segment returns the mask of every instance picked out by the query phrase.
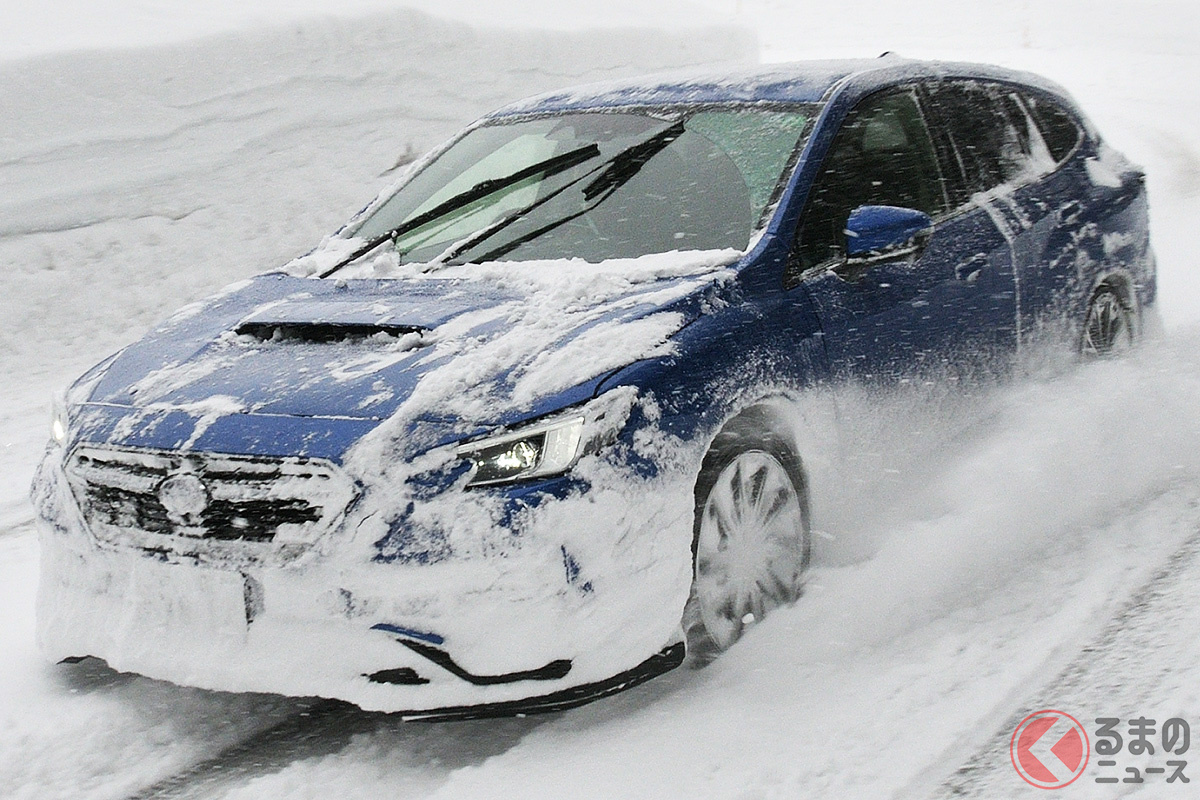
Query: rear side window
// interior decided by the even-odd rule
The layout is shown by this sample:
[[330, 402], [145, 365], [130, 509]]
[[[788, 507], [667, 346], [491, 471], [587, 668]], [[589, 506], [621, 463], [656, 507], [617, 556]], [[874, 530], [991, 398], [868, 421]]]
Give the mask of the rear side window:
[[1052, 100], [1027, 94], [1024, 99], [1036, 122], [1049, 153], [1056, 163], [1064, 161], [1076, 147], [1082, 137], [1082, 131], [1072, 115]]
[[959, 81], [936, 84], [929, 87], [929, 101], [934, 114], [951, 140], [952, 152], [966, 184], [952, 188], [952, 204], [956, 206], [966, 202], [973, 193], [985, 192], [1005, 183], [1018, 183], [1045, 172], [1048, 167], [1038, 133], [1016, 94], [1006, 87], [974, 81]]

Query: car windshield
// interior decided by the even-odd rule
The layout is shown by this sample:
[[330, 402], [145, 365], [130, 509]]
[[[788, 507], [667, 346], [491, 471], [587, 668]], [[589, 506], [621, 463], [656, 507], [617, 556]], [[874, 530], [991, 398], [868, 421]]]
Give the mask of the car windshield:
[[365, 240], [391, 239], [402, 263], [468, 263], [578, 258], [591, 262], [679, 250], [745, 249], [777, 199], [783, 176], [806, 139], [817, 109], [812, 106], [769, 108], [755, 106], [656, 111], [584, 112], [493, 121], [470, 130], [423, 168], [359, 224], [354, 236]]

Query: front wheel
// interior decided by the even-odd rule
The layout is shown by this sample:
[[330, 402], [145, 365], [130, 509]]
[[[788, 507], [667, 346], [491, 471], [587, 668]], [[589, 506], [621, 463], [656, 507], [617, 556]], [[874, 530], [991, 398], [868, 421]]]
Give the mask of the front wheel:
[[693, 588], [682, 619], [688, 647], [694, 664], [706, 663], [738, 640], [747, 625], [762, 619], [770, 610], [797, 600], [809, 556], [809, 527], [807, 493], [800, 461], [783, 439], [771, 433], [722, 432], [706, 460], [696, 487]]

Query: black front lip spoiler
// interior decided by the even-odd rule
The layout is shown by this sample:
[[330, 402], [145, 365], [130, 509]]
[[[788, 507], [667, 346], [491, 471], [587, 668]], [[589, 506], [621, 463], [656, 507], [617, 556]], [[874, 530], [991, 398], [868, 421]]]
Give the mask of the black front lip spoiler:
[[469, 672], [455, 662], [448, 652], [432, 645], [404, 638], [398, 638], [401, 644], [420, 655], [459, 678], [475, 685], [495, 685], [530, 680], [555, 680], [565, 677], [571, 669], [572, 661], [563, 659], [556, 660], [536, 669], [493, 675], [479, 675]]
[[685, 644], [678, 642], [663, 649], [632, 669], [598, 682], [567, 688], [538, 697], [468, 706], [456, 706], [424, 711], [398, 712], [397, 716], [406, 720], [451, 721], [492, 718], [556, 712], [571, 709], [636, 686], [673, 669], [683, 663], [685, 655]]

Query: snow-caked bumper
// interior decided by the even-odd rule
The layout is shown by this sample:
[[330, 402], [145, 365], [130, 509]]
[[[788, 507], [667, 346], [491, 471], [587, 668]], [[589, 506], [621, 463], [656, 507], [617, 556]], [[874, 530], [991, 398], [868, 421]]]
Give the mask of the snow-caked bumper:
[[368, 709], [406, 712], [562, 708], [672, 667], [683, 656], [677, 626], [690, 581], [691, 492], [685, 475], [635, 475], [620, 447], [584, 458], [571, 473], [525, 485], [465, 489], [460, 477], [443, 486], [410, 482], [392, 491], [354, 479], [332, 462], [124, 450], [108, 446], [77, 445], [68, 453], [52, 447], [35, 483], [42, 547], [42, 577], [38, 603], [39, 644], [51, 659], [96, 655], [116, 669], [203, 688], [342, 698]]

